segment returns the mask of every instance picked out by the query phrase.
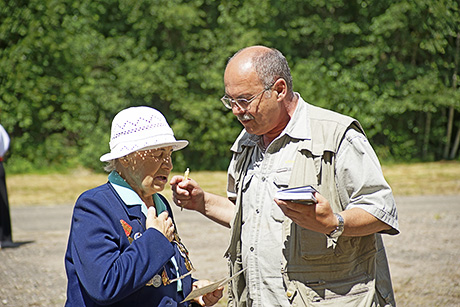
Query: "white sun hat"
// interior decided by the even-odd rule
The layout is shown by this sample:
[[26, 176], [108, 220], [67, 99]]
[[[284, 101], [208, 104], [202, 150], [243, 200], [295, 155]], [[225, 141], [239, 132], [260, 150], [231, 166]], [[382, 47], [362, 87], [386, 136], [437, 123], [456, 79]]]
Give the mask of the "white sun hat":
[[101, 156], [100, 160], [104, 162], [118, 158], [139, 150], [145, 150], [158, 148], [172, 146], [173, 151], [179, 150], [187, 146], [189, 142], [185, 140], [176, 140], [173, 132], [162, 113], [150, 107], [142, 106], [137, 107], [130, 107], [119, 112], [112, 121], [110, 145], [110, 152]]

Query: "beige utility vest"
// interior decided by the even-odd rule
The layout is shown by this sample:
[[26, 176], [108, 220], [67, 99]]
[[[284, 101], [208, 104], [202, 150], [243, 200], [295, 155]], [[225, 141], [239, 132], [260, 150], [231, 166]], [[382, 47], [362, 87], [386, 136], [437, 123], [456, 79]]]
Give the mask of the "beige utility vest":
[[[341, 236], [335, 242], [323, 234], [300, 227], [287, 217], [283, 224], [284, 247], [283, 252], [285, 263], [283, 273], [287, 297], [293, 306], [394, 306], [394, 299], [387, 261], [380, 235], [371, 235], [360, 237], [351, 237]], [[334, 212], [342, 212], [348, 204], [341, 204], [335, 182], [335, 162], [336, 154], [345, 132], [349, 129], [355, 129], [364, 134], [360, 124], [353, 118], [310, 105], [308, 105], [308, 113], [313, 139], [300, 141], [288, 187], [312, 185], [328, 200]], [[236, 160], [236, 184], [238, 196], [236, 201], [237, 211], [233, 221], [231, 240], [226, 255], [229, 260], [230, 274], [232, 275], [242, 269], [241, 241], [240, 237], [242, 222], [241, 185], [254, 147], [243, 147]], [[241, 274], [229, 284], [229, 306], [248, 306], [245, 279]]]

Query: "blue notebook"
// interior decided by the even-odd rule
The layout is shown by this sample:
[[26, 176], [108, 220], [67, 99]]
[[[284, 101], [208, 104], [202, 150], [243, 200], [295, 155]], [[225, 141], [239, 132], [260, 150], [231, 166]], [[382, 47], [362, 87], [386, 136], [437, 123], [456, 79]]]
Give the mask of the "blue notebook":
[[278, 190], [275, 195], [275, 198], [285, 201], [290, 201], [298, 203], [307, 205], [316, 204], [317, 202], [316, 197], [315, 199], [314, 193], [318, 191], [311, 186], [300, 186], [302, 187], [289, 188]]

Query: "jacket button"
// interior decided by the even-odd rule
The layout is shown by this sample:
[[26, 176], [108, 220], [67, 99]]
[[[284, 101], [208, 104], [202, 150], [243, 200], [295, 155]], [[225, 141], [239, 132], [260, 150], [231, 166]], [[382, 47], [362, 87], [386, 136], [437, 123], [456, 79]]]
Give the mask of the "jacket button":
[[288, 298], [291, 298], [293, 294], [291, 294], [293, 293], [289, 291], [288, 290], [286, 294]]

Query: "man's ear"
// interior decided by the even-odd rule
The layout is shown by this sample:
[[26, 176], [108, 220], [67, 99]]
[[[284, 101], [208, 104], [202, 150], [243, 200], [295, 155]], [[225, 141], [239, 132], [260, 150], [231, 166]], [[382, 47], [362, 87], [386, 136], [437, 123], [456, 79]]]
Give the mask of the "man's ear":
[[273, 86], [275, 93], [277, 97], [277, 100], [282, 100], [286, 97], [287, 93], [287, 85], [286, 81], [282, 78], [279, 78], [275, 83]]

